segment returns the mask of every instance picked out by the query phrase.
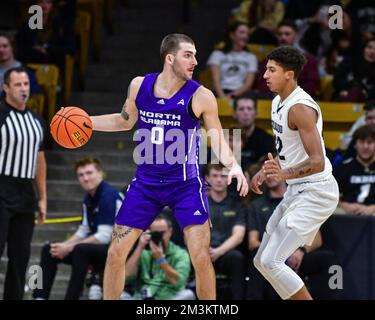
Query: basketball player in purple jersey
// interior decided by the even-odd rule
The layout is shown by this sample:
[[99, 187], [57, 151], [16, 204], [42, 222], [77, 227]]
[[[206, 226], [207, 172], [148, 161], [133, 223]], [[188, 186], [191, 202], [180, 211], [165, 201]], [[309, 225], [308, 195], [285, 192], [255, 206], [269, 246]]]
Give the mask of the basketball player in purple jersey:
[[[185, 239], [196, 274], [197, 295], [199, 299], [216, 299], [215, 275], [209, 252], [210, 239], [209, 214], [207, 200], [198, 162], [199, 148], [199, 135], [195, 135], [199, 130], [202, 119], [207, 130], [216, 130], [219, 134], [211, 139], [212, 147], [221, 162], [229, 169], [228, 185], [235, 176], [237, 180], [237, 189], [242, 197], [248, 193], [248, 185], [241, 169], [224, 139], [218, 113], [216, 100], [211, 91], [192, 80], [193, 71], [197, 64], [195, 45], [191, 38], [182, 34], [170, 34], [163, 39], [160, 50], [161, 58], [164, 65], [162, 72], [134, 78], [130, 84], [126, 101], [121, 113], [91, 117], [95, 131], [122, 131], [131, 130], [138, 119], [138, 130], [150, 131], [149, 142], [157, 150], [162, 145], [163, 154], [171, 142], [166, 138], [171, 131], [178, 129], [184, 133], [184, 154], [180, 155], [184, 161], [172, 164], [167, 163], [159, 164], [156, 160], [158, 152], [153, 151], [151, 163], [138, 164], [136, 174], [130, 185], [122, 206], [116, 218], [111, 245], [108, 254], [104, 277], [104, 299], [118, 299], [124, 287], [125, 277], [125, 262], [131, 249], [138, 238], [149, 226], [164, 206], [170, 207], [184, 233]], [[168, 263], [168, 257], [159, 261], [167, 276], [175, 271]]]

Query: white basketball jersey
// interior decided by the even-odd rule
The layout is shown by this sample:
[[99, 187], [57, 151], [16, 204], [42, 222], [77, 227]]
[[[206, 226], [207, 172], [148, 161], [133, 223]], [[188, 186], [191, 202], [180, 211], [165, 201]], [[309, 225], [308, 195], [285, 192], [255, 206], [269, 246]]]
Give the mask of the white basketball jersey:
[[276, 148], [279, 155], [279, 161], [282, 169], [293, 166], [309, 158], [305, 150], [299, 134], [299, 131], [290, 129], [288, 125], [288, 112], [291, 107], [297, 104], [303, 104], [316, 110], [318, 114], [318, 119], [316, 125], [321, 138], [321, 143], [325, 159], [325, 166], [323, 171], [312, 175], [300, 178], [287, 180], [288, 184], [317, 181], [326, 179], [332, 174], [332, 166], [325, 154], [325, 148], [322, 133], [323, 122], [320, 108], [318, 104], [313, 100], [311, 96], [298, 86], [284, 101], [280, 103], [280, 96], [278, 95], [273, 99], [271, 112], [272, 126], [276, 141]]

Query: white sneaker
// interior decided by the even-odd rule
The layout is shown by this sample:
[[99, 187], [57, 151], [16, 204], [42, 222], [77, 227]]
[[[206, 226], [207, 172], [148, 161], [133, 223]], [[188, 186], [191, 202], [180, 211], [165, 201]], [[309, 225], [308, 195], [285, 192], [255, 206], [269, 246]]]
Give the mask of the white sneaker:
[[91, 285], [89, 289], [88, 295], [88, 299], [91, 300], [101, 300], [103, 296], [102, 291], [102, 290], [101, 286], [97, 285]]
[[124, 291], [121, 293], [120, 300], [134, 300], [134, 299], [127, 291]]

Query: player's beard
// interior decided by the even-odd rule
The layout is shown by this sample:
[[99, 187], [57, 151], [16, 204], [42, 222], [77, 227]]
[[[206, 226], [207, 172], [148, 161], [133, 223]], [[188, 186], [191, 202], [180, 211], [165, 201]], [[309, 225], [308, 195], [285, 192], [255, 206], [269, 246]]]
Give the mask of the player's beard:
[[177, 63], [173, 63], [172, 68], [172, 70], [176, 77], [183, 81], [187, 81], [192, 79], [186, 75], [182, 70], [182, 69]]

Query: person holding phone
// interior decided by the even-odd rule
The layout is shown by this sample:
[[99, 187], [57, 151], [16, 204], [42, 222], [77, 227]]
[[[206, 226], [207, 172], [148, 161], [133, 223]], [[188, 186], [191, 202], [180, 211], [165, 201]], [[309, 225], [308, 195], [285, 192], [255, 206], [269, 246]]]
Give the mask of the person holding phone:
[[146, 231], [141, 235], [137, 245], [126, 263], [126, 289], [128, 284], [135, 284], [135, 289], [132, 295], [127, 291], [123, 291], [120, 299], [129, 300], [137, 299], [174, 300], [191, 300], [195, 299], [194, 291], [186, 288], [190, 272], [191, 265], [188, 251], [175, 244], [170, 240], [173, 233], [172, 222], [167, 216], [160, 214]]

